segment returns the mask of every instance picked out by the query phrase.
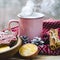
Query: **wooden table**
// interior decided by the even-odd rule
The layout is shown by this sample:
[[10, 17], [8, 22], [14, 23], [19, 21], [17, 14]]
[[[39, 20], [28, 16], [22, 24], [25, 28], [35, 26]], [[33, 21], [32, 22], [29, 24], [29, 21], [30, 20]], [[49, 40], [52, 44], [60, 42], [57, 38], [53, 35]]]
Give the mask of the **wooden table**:
[[16, 57], [8, 59], [9, 60], [60, 60], [60, 56], [47, 56], [43, 55], [39, 55], [37, 56], [33, 59], [22, 59], [17, 57], [16, 59]]

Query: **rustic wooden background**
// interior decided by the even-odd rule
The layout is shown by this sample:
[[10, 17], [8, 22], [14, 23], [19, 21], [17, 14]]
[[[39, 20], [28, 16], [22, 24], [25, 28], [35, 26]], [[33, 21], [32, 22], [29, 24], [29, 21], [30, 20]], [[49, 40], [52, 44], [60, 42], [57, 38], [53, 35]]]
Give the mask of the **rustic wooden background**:
[[[20, 12], [22, 8], [25, 4], [27, 1], [28, 0], [0, 0], [0, 30], [2, 30], [2, 29], [7, 27], [7, 24], [10, 19], [18, 19], [17, 14], [20, 13]], [[57, 14], [58, 11], [59, 14], [60, 13], [60, 12], [59, 13], [58, 10], [59, 12], [60, 10], [60, 9], [59, 10], [58, 7], [59, 9], [60, 7], [59, 8], [60, 4], [60, 1], [58, 0], [53, 0], [54, 3], [55, 2], [56, 2], [55, 5], [57, 2], [57, 7], [58, 8], [55, 8], [55, 11]], [[35, 0], [35, 3], [39, 5], [40, 5], [42, 0]], [[45, 1], [47, 2], [50, 1], [51, 3], [52, 0], [47, 0], [43, 0]], [[39, 11], [40, 9], [39, 10], [40, 6], [38, 6], [38, 7]], [[56, 9], [58, 9], [57, 11], [56, 12]], [[60, 20], [60, 17], [59, 18]], [[60, 16], [60, 15], [59, 15], [59, 16]]]
[[[7, 27], [7, 24], [10, 19], [18, 19], [17, 14], [21, 12], [22, 7], [24, 6], [27, 1], [28, 0], [0, 0], [0, 30], [1, 30], [6, 27]], [[35, 2], [39, 1], [41, 0], [38, 0]]]

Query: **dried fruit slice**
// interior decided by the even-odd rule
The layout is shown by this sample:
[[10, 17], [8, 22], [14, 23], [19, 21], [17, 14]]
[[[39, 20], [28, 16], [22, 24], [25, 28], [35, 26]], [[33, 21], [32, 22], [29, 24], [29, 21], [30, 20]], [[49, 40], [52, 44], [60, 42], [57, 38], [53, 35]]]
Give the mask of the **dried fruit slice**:
[[38, 53], [38, 48], [35, 44], [27, 43], [28, 44], [24, 44], [19, 50], [20, 55], [23, 57], [27, 58], [31, 58], [35, 57]]
[[0, 46], [0, 51], [1, 53], [6, 51], [10, 49], [10, 47], [8, 46], [2, 46], [1, 48]]

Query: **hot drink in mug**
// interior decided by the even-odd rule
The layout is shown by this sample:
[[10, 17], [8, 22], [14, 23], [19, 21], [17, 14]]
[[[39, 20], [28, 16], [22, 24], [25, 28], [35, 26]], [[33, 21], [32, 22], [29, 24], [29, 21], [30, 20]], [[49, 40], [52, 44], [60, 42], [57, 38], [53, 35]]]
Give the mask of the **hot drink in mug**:
[[42, 31], [42, 27], [44, 16], [44, 14], [35, 12], [36, 13], [34, 13], [30, 16], [22, 16], [18, 15], [19, 19], [19, 21], [13, 20], [12, 19], [9, 23], [9, 29], [12, 22], [13, 23], [14, 22], [19, 24], [19, 30], [18, 34], [21, 36], [27, 36], [31, 39], [34, 37], [39, 37], [40, 36]]

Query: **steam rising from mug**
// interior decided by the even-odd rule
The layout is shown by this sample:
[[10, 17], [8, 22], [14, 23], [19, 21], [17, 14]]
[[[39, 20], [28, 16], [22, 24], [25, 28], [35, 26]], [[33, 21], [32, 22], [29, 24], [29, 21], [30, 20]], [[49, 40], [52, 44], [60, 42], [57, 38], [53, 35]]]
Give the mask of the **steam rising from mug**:
[[35, 3], [34, 4], [33, 0], [28, 0], [26, 4], [22, 9], [21, 13], [19, 14], [22, 16], [29, 16], [33, 14], [34, 7]]
[[[26, 5], [22, 8], [22, 10], [20, 14], [21, 16], [31, 16], [35, 10], [35, 8], [38, 12], [42, 12], [48, 15], [47, 16], [55, 17], [55, 18], [60, 18], [60, 0], [39, 0], [39, 1], [38, 0], [27, 0], [27, 2]], [[35, 3], [38, 2], [38, 3]], [[39, 6], [38, 5], [39, 5]], [[37, 7], [38, 6], [38, 7]]]
[[52, 15], [50, 16], [58, 17], [59, 16], [60, 18], [60, 0], [43, 0], [41, 4], [41, 6], [40, 10], [45, 13], [48, 14]]

